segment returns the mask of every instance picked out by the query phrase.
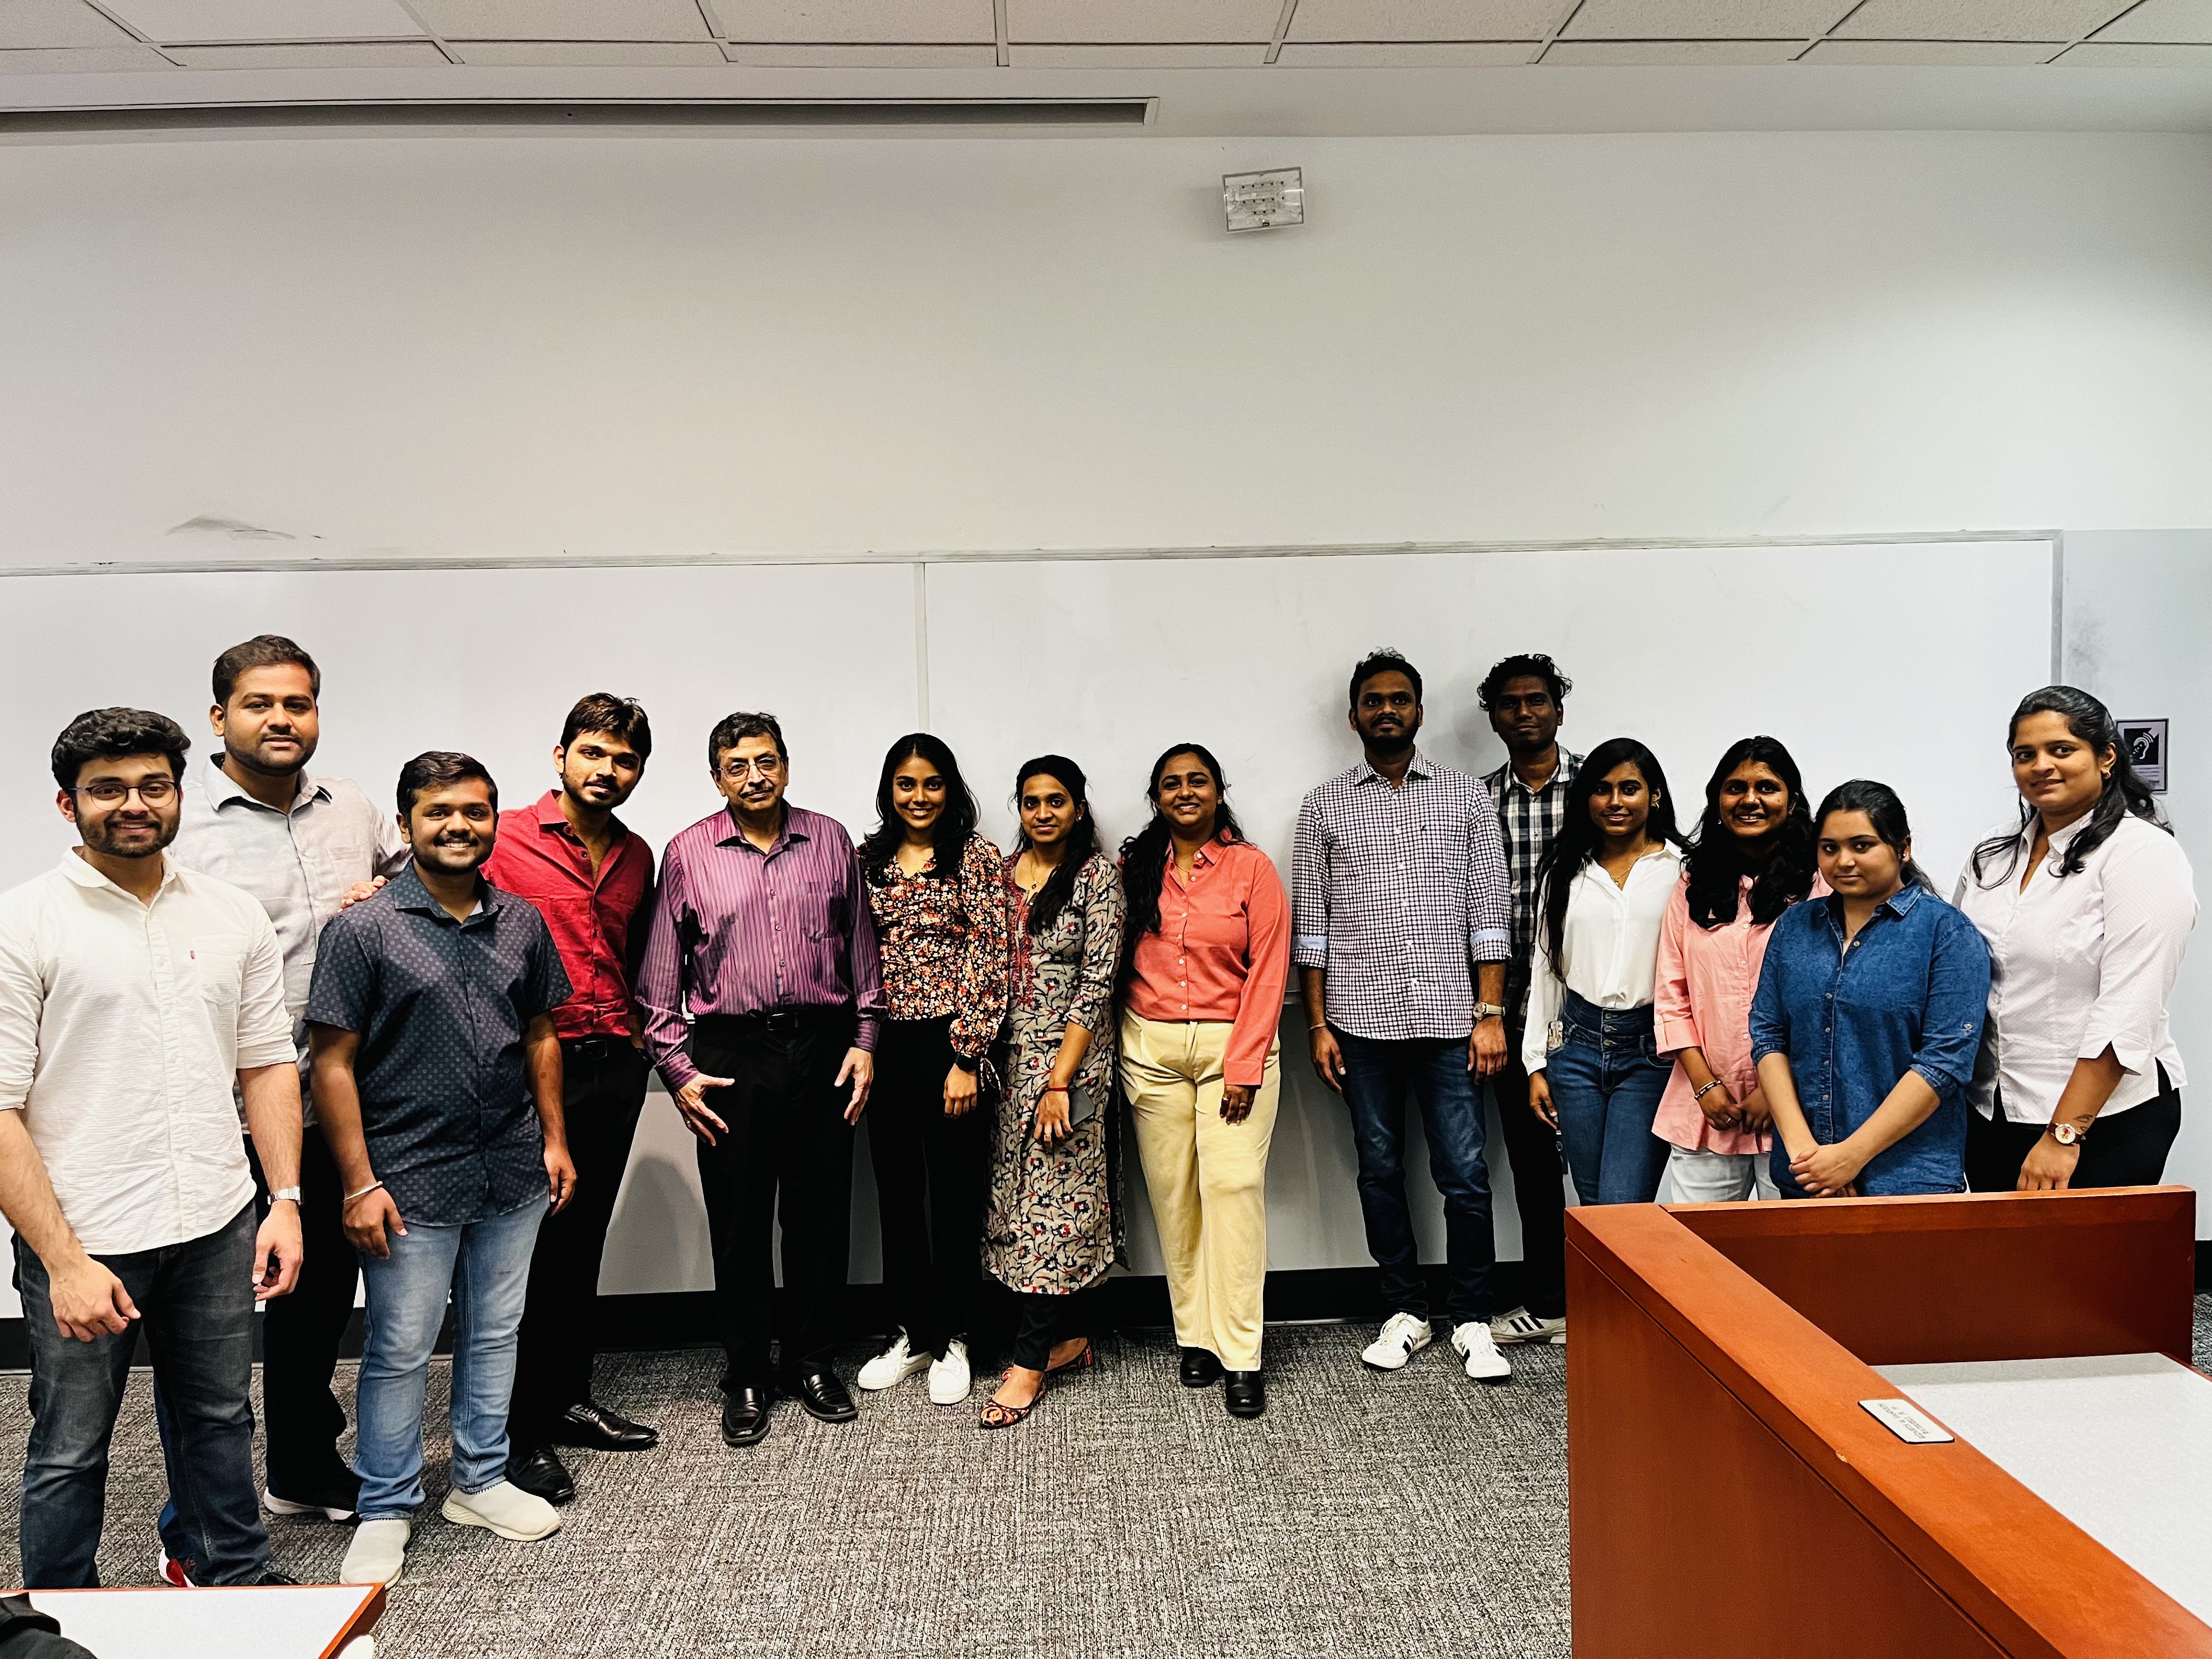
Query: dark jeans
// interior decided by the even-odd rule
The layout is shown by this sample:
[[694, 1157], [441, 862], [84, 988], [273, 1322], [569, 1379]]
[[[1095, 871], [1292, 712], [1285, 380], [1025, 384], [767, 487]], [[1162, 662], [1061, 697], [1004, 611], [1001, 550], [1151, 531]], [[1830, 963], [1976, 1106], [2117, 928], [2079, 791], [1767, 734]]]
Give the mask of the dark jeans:
[[1016, 1332], [1007, 1352], [1008, 1364], [1041, 1371], [1048, 1366], [1051, 1350], [1058, 1343], [1086, 1334], [1091, 1292], [1088, 1289], [1066, 1295], [1012, 1292], [1017, 1311]]
[[781, 1370], [787, 1378], [830, 1368], [839, 1335], [849, 1255], [850, 1191], [854, 1128], [842, 1118], [850, 1091], [834, 1082], [856, 1029], [850, 1007], [762, 1018], [700, 1017], [694, 1025], [689, 1049], [695, 1065], [708, 1074], [733, 1079], [732, 1086], [708, 1091], [705, 1104], [728, 1126], [712, 1146], [698, 1142], [697, 1155], [715, 1271], [717, 1314], [727, 1360], [721, 1387], [769, 1387], [775, 1291], [774, 1236], [781, 1197], [783, 1277], [788, 1312], [781, 1345]]
[[1370, 1252], [1380, 1270], [1382, 1297], [1388, 1309], [1427, 1317], [1428, 1297], [1406, 1196], [1402, 1151], [1405, 1094], [1410, 1089], [1423, 1115], [1431, 1176], [1445, 1202], [1448, 1316], [1453, 1323], [1489, 1320], [1493, 1311], [1494, 1244], [1487, 1172], [1483, 1156], [1485, 1120], [1465, 1039], [1370, 1040], [1332, 1027], [1344, 1057], [1343, 1093], [1351, 1117], [1358, 1161], [1358, 1190]]
[[949, 1018], [921, 1021], [887, 1021], [877, 1049], [875, 1079], [866, 1115], [881, 1224], [884, 1286], [893, 1318], [908, 1334], [911, 1351], [942, 1357], [951, 1339], [970, 1334], [980, 1282], [981, 1221], [989, 1119], [988, 1102], [957, 1118], [944, 1112], [943, 1089], [952, 1060]]
[[1652, 1006], [1619, 1011], [1603, 1011], [1569, 991], [1561, 1014], [1565, 1043], [1547, 1054], [1546, 1073], [1565, 1153], [1582, 1204], [1648, 1203], [1656, 1199], [1672, 1148], [1653, 1133], [1656, 1109], [1672, 1071], [1672, 1062], [1656, 1053]]
[[1522, 1302], [1534, 1316], [1560, 1318], [1566, 1311], [1564, 1234], [1565, 1167], [1558, 1133], [1529, 1108], [1528, 1074], [1521, 1060], [1524, 1027], [1507, 1024], [1508, 1060], [1505, 1067], [1492, 1078], [1505, 1147], [1512, 1172], [1515, 1202], [1521, 1224], [1522, 1257]]
[[624, 1037], [563, 1040], [563, 1110], [568, 1146], [579, 1177], [574, 1195], [563, 1211], [547, 1216], [536, 1237], [519, 1341], [516, 1376], [508, 1422], [508, 1437], [514, 1452], [523, 1455], [545, 1443], [554, 1420], [570, 1407], [590, 1400], [597, 1332], [598, 1289], [603, 1252], [648, 1085], [651, 1067], [644, 1054]]
[[[2158, 1184], [2163, 1180], [2166, 1160], [2180, 1127], [2181, 1101], [2160, 1066], [2158, 1077], [2160, 1093], [2113, 1116], [2100, 1116], [2080, 1142], [2081, 1154], [2069, 1187], [2076, 1189]], [[1970, 1109], [1965, 1162], [1969, 1187], [1977, 1193], [2015, 1191], [2021, 1164], [2045, 1133], [2045, 1123], [2017, 1123], [2000, 1115], [1991, 1121]]]
[[259, 1516], [252, 1455], [252, 1261], [258, 1206], [249, 1202], [225, 1227], [199, 1238], [153, 1250], [98, 1257], [122, 1282], [142, 1316], [128, 1330], [84, 1343], [62, 1334], [53, 1318], [46, 1268], [19, 1237], [15, 1240], [15, 1273], [33, 1366], [28, 1402], [33, 1419], [25, 1461], [19, 1534], [24, 1585], [36, 1589], [95, 1587], [111, 1439], [138, 1334], [143, 1330], [171, 1425], [166, 1469], [190, 1571], [198, 1583], [250, 1583], [267, 1569], [269, 1542]]

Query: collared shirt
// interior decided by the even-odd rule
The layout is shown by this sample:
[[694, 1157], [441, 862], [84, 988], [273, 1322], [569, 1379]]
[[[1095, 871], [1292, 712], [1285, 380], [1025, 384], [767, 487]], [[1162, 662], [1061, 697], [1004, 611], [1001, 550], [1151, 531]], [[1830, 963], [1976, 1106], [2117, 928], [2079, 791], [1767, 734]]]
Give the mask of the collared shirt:
[[2198, 909], [2190, 864], [2177, 839], [2150, 823], [2129, 815], [2071, 876], [2057, 873], [2067, 849], [2088, 823], [2085, 817], [2051, 836], [2047, 861], [2022, 891], [2021, 882], [2034, 826], [2020, 830], [2014, 859], [1991, 865], [1988, 886], [1962, 873], [1955, 902], [1980, 932], [1991, 953], [1991, 983], [1985, 1027], [1970, 1099], [1986, 1118], [1998, 1100], [2011, 1121], [2048, 1123], [2078, 1059], [2095, 1059], [2109, 1046], [2126, 1073], [2100, 1113], [2106, 1118], [2155, 1097], [2160, 1066], [2176, 1089], [2186, 1079], [2168, 1022], [2167, 1004]]
[[1398, 787], [1364, 761], [1315, 788], [1302, 805], [1293, 848], [1294, 965], [1326, 969], [1327, 1018], [1343, 1030], [1370, 1039], [1465, 1038], [1471, 1033], [1475, 988], [1471, 963], [1508, 961], [1514, 951], [1509, 873], [1494, 801], [1474, 777], [1437, 765], [1417, 749]]
[[1559, 745], [1553, 775], [1541, 788], [1532, 792], [1515, 772], [1510, 761], [1481, 779], [1499, 811], [1504, 854], [1511, 890], [1513, 945], [1505, 1000], [1509, 1022], [1524, 1018], [1536, 931], [1537, 880], [1541, 858], [1558, 835], [1565, 811], [1569, 787], [1578, 771], [1583, 757]]
[[1001, 857], [991, 842], [979, 833], [968, 836], [956, 872], [939, 880], [933, 858], [909, 876], [893, 861], [866, 882], [866, 891], [878, 935], [884, 991], [890, 1018], [913, 1022], [951, 1016], [950, 1042], [956, 1055], [975, 1060], [986, 1054], [1006, 1018], [1008, 994], [1009, 951], [1005, 880]]
[[351, 780], [302, 774], [289, 811], [271, 808], [252, 797], [222, 769], [219, 751], [189, 770], [182, 796], [180, 828], [167, 853], [173, 862], [244, 890], [258, 901], [273, 925], [283, 954], [285, 999], [300, 1058], [303, 1103], [313, 1121], [305, 1012], [320, 932], [356, 884], [396, 873], [410, 859], [393, 811], [378, 810]]
[[639, 1024], [633, 988], [636, 960], [643, 952], [653, 895], [653, 854], [644, 840], [615, 822], [613, 843], [594, 872], [588, 852], [564, 815], [558, 790], [547, 792], [533, 806], [501, 813], [495, 850], [482, 872], [497, 888], [530, 901], [545, 920], [573, 991], [569, 998], [553, 1011], [556, 1031], [562, 1039], [601, 1036], [629, 1038]]
[[546, 1191], [542, 1138], [522, 1041], [529, 1024], [568, 997], [570, 988], [545, 921], [530, 903], [480, 881], [477, 908], [458, 923], [430, 894], [411, 864], [377, 894], [343, 912], [325, 928], [309, 1001], [309, 1021], [360, 1035], [354, 1071], [371, 1166], [409, 1223], [459, 1226], [516, 1210]]
[[1523, 1064], [1531, 1073], [1547, 1067], [1548, 1026], [1559, 1017], [1568, 990], [1607, 1012], [1636, 1009], [1653, 1003], [1659, 939], [1666, 907], [1680, 879], [1682, 857], [1673, 845], [1664, 843], [1632, 865], [1626, 884], [1619, 885], [1595, 859], [1586, 862], [1571, 879], [1563, 933], [1564, 972], [1557, 970], [1541, 938], [1536, 942], [1522, 1046]]
[[1232, 1022], [1223, 1070], [1227, 1084], [1256, 1087], [1263, 1079], [1265, 1062], [1278, 1036], [1287, 974], [1291, 926], [1291, 906], [1267, 854], [1249, 842], [1218, 839], [1198, 850], [1187, 878], [1170, 857], [1162, 878], [1159, 928], [1136, 941], [1127, 1007], [1144, 1018], [1161, 1022]]
[[[1753, 1064], [1772, 1053], [1786, 1055], [1802, 1109], [1816, 1141], [1833, 1145], [1864, 1125], [1908, 1071], [1920, 1074], [1942, 1103], [1928, 1121], [1866, 1164], [1856, 1184], [1863, 1195], [1962, 1191], [1966, 1128], [1965, 1093], [1972, 1076], [1989, 994], [1989, 954], [1970, 920], [1917, 885], [1908, 885], [1883, 902], [1847, 946], [1839, 896], [1810, 900], [1792, 907], [1777, 921], [1769, 939], [1750, 1018]], [[1786, 1172], [1785, 1148], [1776, 1136], [1778, 1185]]]
[[872, 1051], [884, 1007], [878, 940], [852, 841], [836, 819], [787, 804], [783, 826], [766, 853], [750, 843], [728, 808], [683, 830], [667, 846], [637, 994], [647, 1012], [647, 1048], [672, 1091], [697, 1073], [684, 1053], [685, 1015], [734, 1015], [783, 1010], [854, 1007], [858, 1016], [855, 1046]]
[[237, 1070], [289, 1063], [295, 1057], [278, 941], [268, 917], [248, 893], [169, 861], [150, 906], [124, 891], [71, 850], [55, 869], [0, 896], [0, 1109], [20, 1109], [65, 1218], [88, 1253], [121, 1255], [205, 1237], [230, 1221], [254, 1194], [232, 1096]]

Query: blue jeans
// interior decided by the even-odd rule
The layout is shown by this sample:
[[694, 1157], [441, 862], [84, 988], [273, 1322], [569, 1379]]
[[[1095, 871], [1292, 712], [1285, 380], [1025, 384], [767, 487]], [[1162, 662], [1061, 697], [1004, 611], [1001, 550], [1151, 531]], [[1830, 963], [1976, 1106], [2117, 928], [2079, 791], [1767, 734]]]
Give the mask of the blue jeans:
[[516, 1210], [456, 1227], [411, 1223], [406, 1236], [388, 1235], [390, 1256], [360, 1255], [366, 1285], [366, 1328], [356, 1399], [357, 1443], [355, 1467], [362, 1481], [357, 1513], [362, 1521], [409, 1517], [422, 1501], [422, 1425], [427, 1373], [450, 1292], [457, 1315], [451, 1389], [452, 1486], [464, 1494], [481, 1492], [505, 1479], [509, 1450], [507, 1424], [531, 1261], [547, 1204], [542, 1194]]
[[143, 1316], [126, 1331], [82, 1343], [63, 1334], [54, 1322], [47, 1270], [20, 1237], [15, 1241], [15, 1272], [33, 1363], [28, 1405], [33, 1417], [23, 1476], [20, 1528], [23, 1582], [29, 1589], [95, 1587], [110, 1443], [138, 1334], [143, 1329], [171, 1425], [164, 1451], [180, 1544], [195, 1582], [210, 1584], [252, 1583], [266, 1570], [270, 1546], [259, 1515], [252, 1457], [252, 1263], [258, 1212], [250, 1202], [226, 1226], [200, 1238], [153, 1250], [98, 1257], [122, 1282]]
[[1349, 1109], [1358, 1160], [1358, 1189], [1369, 1249], [1381, 1272], [1381, 1291], [1387, 1308], [1426, 1318], [1429, 1303], [1406, 1195], [1402, 1155], [1404, 1097], [1409, 1086], [1422, 1112], [1432, 1177], [1444, 1201], [1448, 1271], [1448, 1315], [1454, 1324], [1489, 1319], [1493, 1312], [1492, 1201], [1484, 1157], [1485, 1119], [1477, 1082], [1469, 1070], [1468, 1039], [1373, 1040], [1335, 1030], [1344, 1059], [1343, 1094]]
[[1545, 1071], [1569, 1169], [1581, 1204], [1651, 1203], [1657, 1194], [1672, 1148], [1652, 1132], [1656, 1109], [1672, 1071], [1672, 1061], [1656, 1053], [1652, 1006], [1607, 1012], [1569, 991], [1560, 1018], [1565, 1041], [1547, 1056]]

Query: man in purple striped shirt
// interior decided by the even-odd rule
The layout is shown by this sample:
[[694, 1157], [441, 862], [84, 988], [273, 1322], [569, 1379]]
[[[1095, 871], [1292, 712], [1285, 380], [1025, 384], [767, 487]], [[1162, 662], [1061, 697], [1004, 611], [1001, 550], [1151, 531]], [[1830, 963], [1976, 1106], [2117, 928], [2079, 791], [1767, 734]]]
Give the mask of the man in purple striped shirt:
[[[677, 836], [666, 848], [637, 994], [647, 1012], [645, 1042], [694, 1135], [709, 1224], [726, 1364], [722, 1436], [732, 1446], [757, 1444], [766, 1434], [776, 1382], [822, 1421], [850, 1422], [858, 1412], [833, 1366], [848, 1267], [854, 1132], [872, 1082], [872, 1052], [884, 1010], [877, 939], [851, 838], [835, 819], [786, 803], [789, 760], [774, 716], [738, 713], [720, 721], [708, 738], [710, 770], [727, 806]], [[775, 1268], [770, 1247], [781, 1188], [784, 1281], [790, 1298], [779, 1380], [769, 1368]]]

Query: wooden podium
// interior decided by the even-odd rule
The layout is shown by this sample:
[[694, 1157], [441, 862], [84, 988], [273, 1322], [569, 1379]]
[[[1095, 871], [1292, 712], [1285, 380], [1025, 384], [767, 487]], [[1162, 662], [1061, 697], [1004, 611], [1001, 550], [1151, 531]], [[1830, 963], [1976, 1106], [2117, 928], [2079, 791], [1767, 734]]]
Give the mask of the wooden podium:
[[[1908, 1396], [1873, 1367], [1926, 1365], [2006, 1377], [2008, 1363], [2135, 1355], [2212, 1423], [2212, 1381], [2191, 1373], [2196, 1198], [2184, 1188], [2063, 1194], [1570, 1209], [1566, 1223], [1572, 1338], [1568, 1352], [1573, 1634], [1577, 1659], [2212, 1659], [2212, 1628], [1970, 1442], [1908, 1444], [1858, 1403]], [[2143, 1434], [2137, 1451], [2147, 1461], [2180, 1455]]]

